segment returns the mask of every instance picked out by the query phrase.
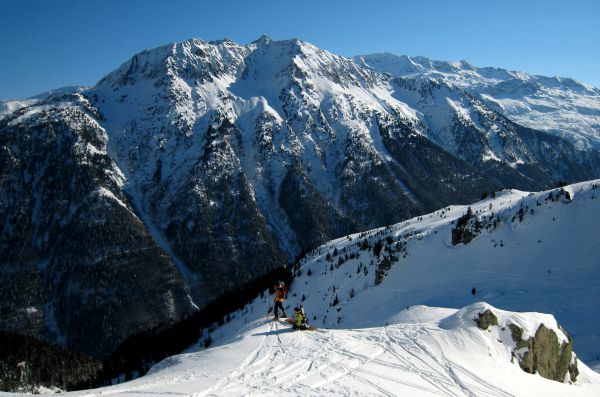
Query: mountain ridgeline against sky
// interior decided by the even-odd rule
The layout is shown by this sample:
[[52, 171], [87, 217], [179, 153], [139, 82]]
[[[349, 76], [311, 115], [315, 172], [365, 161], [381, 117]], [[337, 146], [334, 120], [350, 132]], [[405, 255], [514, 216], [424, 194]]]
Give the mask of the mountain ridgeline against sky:
[[[511, 72], [465, 67], [436, 74], [427, 69], [386, 68], [367, 57], [350, 59], [328, 53], [300, 40], [274, 41], [264, 36], [246, 46], [226, 40], [211, 43], [195, 39], [141, 52], [92, 87], [61, 90], [26, 101], [2, 103], [0, 121], [0, 216], [3, 220], [0, 243], [0, 284], [13, 286], [0, 291], [0, 328], [34, 335], [97, 357], [106, 358], [127, 336], [164, 322], [181, 318], [241, 284], [293, 260], [297, 255], [335, 237], [404, 220], [452, 204], [474, 202], [483, 193], [508, 187], [538, 191], [562, 180], [577, 181], [600, 177], [600, 137], [598, 133], [599, 91], [566, 79], [500, 77]], [[561, 127], [560, 108], [570, 106], [568, 100], [588, 102], [573, 111], [585, 122], [580, 129]], [[530, 123], [522, 122], [543, 107], [533, 108], [534, 97], [559, 92], [545, 104], [545, 115]]]

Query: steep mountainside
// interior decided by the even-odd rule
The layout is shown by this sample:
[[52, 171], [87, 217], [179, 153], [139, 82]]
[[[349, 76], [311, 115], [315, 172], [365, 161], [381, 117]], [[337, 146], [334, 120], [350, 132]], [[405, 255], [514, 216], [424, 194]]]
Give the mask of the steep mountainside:
[[25, 108], [0, 120], [0, 166], [2, 170], [0, 218], [3, 219], [0, 242], [1, 271], [0, 275], [1, 291], [0, 307], [3, 329], [25, 332], [63, 343], [80, 351], [100, 355], [106, 354], [127, 335], [163, 321], [178, 318], [192, 309], [182, 285], [181, 275], [154, 240], [143, 223], [134, 212], [123, 190], [124, 177], [106, 152], [107, 133], [97, 122], [98, 115], [83, 96], [75, 95], [45, 103], [46, 107]]
[[0, 282], [20, 287], [3, 291], [1, 328], [30, 333], [103, 358], [127, 336], [143, 328], [184, 315], [327, 240], [364, 229], [390, 224], [452, 204], [472, 202], [486, 192], [508, 187], [533, 190], [553, 186], [558, 179], [581, 180], [600, 176], [600, 158], [597, 152], [581, 152], [568, 140], [517, 125], [472, 95], [434, 81], [410, 81], [380, 73], [352, 60], [331, 54], [299, 40], [275, 41], [265, 36], [245, 46], [227, 40], [210, 42], [194, 39], [141, 52], [92, 87], [60, 90], [20, 104], [0, 118], [0, 215], [6, 220], [2, 226]]

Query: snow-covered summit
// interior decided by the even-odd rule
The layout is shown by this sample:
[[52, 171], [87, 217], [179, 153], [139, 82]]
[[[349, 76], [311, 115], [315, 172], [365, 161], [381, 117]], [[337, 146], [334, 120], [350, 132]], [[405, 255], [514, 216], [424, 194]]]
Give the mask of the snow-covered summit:
[[489, 106], [520, 124], [535, 129], [546, 131], [574, 142], [581, 148], [600, 148], [600, 89], [569, 78], [559, 77], [549, 77], [492, 67], [475, 67], [464, 61], [452, 62], [431, 60], [424, 57], [410, 57], [384, 53], [359, 56], [355, 57], [358, 62], [377, 71], [388, 73], [394, 76], [408, 78], [433, 78], [477, 96]]

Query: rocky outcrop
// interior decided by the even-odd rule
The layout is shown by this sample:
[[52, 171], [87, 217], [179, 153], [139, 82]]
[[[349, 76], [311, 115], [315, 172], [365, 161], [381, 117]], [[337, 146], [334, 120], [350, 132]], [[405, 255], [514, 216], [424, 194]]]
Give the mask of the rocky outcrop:
[[509, 324], [511, 335], [516, 345], [516, 347], [513, 353], [518, 360], [520, 367], [525, 371], [529, 373], [536, 373], [545, 378], [561, 382], [565, 381], [568, 373], [570, 381], [576, 381], [578, 374], [577, 361], [572, 352], [572, 342], [570, 336], [568, 341], [564, 341], [560, 344], [556, 333], [552, 330], [547, 328], [544, 324], [540, 324], [534, 336], [530, 337], [526, 340], [522, 339], [523, 330], [515, 324]]
[[[523, 339], [524, 329], [513, 323], [505, 324], [510, 330], [512, 340], [515, 344], [512, 354], [513, 359], [517, 359], [520, 366], [524, 371], [533, 374], [537, 373], [542, 377], [560, 382], [570, 381], [575, 382], [578, 374], [577, 360], [572, 351], [572, 339], [567, 335], [567, 341], [560, 342], [555, 331], [546, 327], [543, 323], [539, 325], [534, 335], [527, 339]], [[479, 313], [477, 317], [473, 319], [480, 330], [487, 330], [492, 326], [500, 326], [498, 317], [493, 313], [491, 308]], [[502, 331], [506, 327], [502, 325]]]
[[482, 313], [479, 313], [478, 317], [474, 319], [474, 320], [479, 328], [483, 330], [487, 330], [490, 326], [498, 325], [498, 320], [497, 318], [490, 309], [488, 309]]

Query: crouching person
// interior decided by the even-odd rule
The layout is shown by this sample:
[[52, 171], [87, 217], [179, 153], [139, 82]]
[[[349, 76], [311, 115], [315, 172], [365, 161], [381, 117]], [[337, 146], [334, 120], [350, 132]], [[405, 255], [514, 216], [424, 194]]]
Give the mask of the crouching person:
[[294, 317], [292, 325], [295, 330], [307, 330], [310, 328], [305, 314], [304, 308], [302, 306], [298, 307], [294, 307]]

